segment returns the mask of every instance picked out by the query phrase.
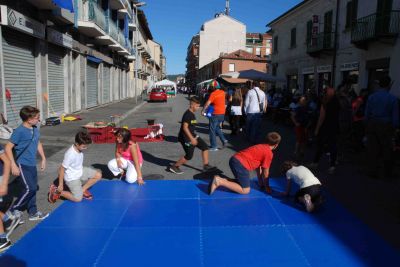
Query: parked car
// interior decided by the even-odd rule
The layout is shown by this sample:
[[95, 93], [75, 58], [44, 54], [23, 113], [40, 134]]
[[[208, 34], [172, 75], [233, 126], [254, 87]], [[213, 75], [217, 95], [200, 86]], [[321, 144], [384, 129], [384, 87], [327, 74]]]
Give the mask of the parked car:
[[150, 93], [149, 97], [149, 101], [151, 102], [156, 101], [167, 102], [167, 95], [164, 89], [160, 88], [153, 88]]

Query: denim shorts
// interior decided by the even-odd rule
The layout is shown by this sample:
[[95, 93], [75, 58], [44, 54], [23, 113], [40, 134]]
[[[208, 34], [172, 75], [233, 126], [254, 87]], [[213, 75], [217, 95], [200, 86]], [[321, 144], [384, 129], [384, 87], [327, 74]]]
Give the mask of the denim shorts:
[[242, 164], [238, 159], [233, 156], [233, 157], [230, 158], [229, 165], [233, 174], [238, 181], [242, 188], [249, 188], [250, 186], [250, 176], [249, 172]]

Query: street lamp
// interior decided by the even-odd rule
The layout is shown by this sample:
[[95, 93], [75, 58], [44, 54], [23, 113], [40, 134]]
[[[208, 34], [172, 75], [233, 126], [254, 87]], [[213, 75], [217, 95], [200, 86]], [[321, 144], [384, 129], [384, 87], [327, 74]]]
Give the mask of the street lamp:
[[139, 31], [138, 12], [138, 8], [146, 5], [146, 2], [136, 2], [138, 3], [133, 3], [133, 5], [135, 12], [135, 13], [136, 33], [135, 38], [136, 39], [134, 43], [135, 51], [135, 103], [137, 103], [137, 93], [138, 93], [137, 89], [138, 85], [138, 55], [138, 47]]

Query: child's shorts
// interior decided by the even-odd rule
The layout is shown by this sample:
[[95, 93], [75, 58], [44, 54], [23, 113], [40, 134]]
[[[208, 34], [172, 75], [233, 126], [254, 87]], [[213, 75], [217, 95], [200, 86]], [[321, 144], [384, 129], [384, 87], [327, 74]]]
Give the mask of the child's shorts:
[[229, 165], [230, 167], [232, 172], [240, 185], [241, 185], [242, 188], [249, 188], [250, 186], [250, 174], [248, 170], [244, 168], [240, 161], [238, 159], [233, 156], [230, 158]]
[[83, 189], [82, 187], [89, 179], [94, 177], [99, 170], [89, 167], [83, 167], [83, 171], [82, 176], [78, 179], [70, 181], [65, 181], [66, 184], [75, 198], [80, 199], [82, 198], [83, 194]]
[[313, 203], [318, 201], [320, 199], [321, 195], [321, 186], [320, 184], [316, 184], [306, 187], [302, 188], [297, 192], [295, 196], [295, 199], [297, 202], [299, 197], [304, 197], [305, 194], [311, 195], [310, 196]]
[[198, 144], [195, 146], [194, 146], [189, 143], [185, 143], [184, 141], [180, 141], [183, 148], [185, 152], [185, 154], [184, 158], [187, 160], [191, 160], [193, 157], [194, 151], [196, 147], [200, 149], [202, 151], [208, 150], [208, 146], [205, 142], [204, 140], [199, 137], [197, 139]]

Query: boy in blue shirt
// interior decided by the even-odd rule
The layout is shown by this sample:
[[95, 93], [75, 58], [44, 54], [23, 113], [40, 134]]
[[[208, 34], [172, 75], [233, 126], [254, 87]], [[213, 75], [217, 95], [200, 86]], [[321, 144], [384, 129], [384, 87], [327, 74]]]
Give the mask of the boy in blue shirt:
[[[19, 127], [15, 129], [8, 143], [6, 144], [5, 149], [7, 155], [11, 162], [11, 171], [13, 175], [17, 176], [17, 181], [20, 185], [22, 192], [15, 202], [8, 212], [7, 210], [6, 216], [15, 216], [20, 217], [22, 209], [26, 208], [29, 214], [29, 220], [33, 221], [45, 219], [48, 215], [37, 210], [36, 199], [36, 194], [38, 187], [37, 177], [36, 158], [38, 152], [42, 159], [40, 167], [42, 171], [45, 169], [46, 164], [46, 160], [42, 144], [39, 140], [40, 136], [39, 130], [36, 127], [40, 120], [40, 112], [37, 108], [30, 106], [24, 106], [20, 111], [20, 117], [23, 122]], [[15, 151], [15, 158], [13, 154], [13, 148]]]

